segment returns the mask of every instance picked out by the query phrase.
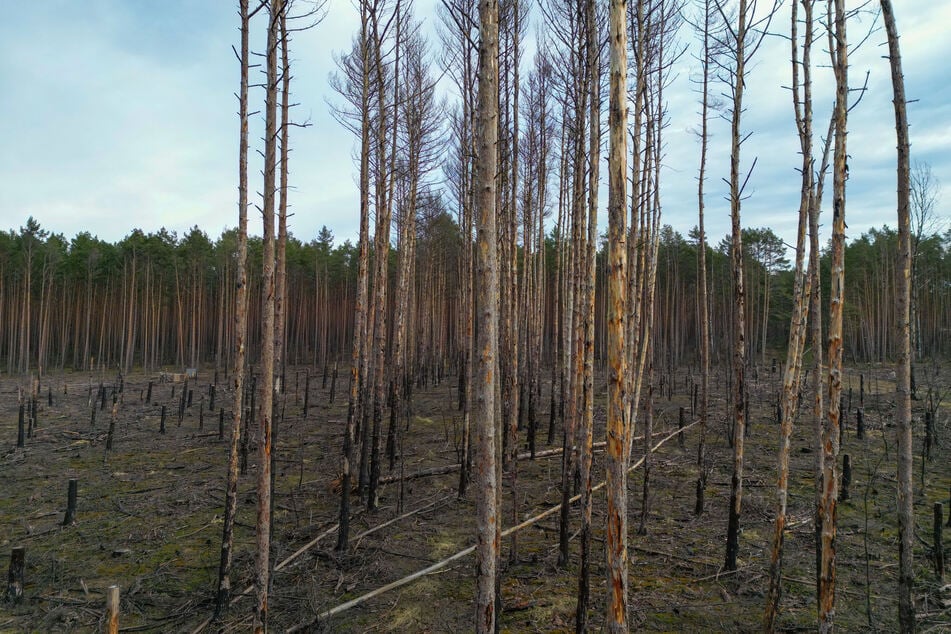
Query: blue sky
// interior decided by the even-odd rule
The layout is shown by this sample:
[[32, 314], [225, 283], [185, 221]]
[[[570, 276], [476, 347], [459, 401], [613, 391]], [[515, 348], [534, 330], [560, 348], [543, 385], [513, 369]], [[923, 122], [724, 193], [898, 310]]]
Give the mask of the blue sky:
[[[118, 240], [135, 228], [153, 231], [163, 226], [181, 233], [196, 223], [212, 237], [236, 222], [237, 125], [235, 93], [239, 69], [230, 46], [238, 43], [237, 3], [224, 0], [40, 0], [5, 4], [0, 39], [0, 229], [17, 228], [32, 214], [45, 228], [71, 236], [84, 229], [106, 240]], [[334, 68], [334, 55], [348, 48], [357, 26], [356, 10], [350, 2], [330, 0], [327, 18], [314, 30], [296, 34], [293, 42], [295, 119], [311, 121], [312, 127], [292, 129], [291, 184], [291, 232], [307, 241], [325, 224], [341, 239], [355, 236], [358, 220], [353, 137], [330, 117], [327, 100], [335, 100], [326, 80]], [[756, 57], [747, 84], [748, 105], [743, 127], [754, 133], [744, 147], [743, 164], [758, 160], [742, 215], [745, 226], [769, 226], [792, 242], [798, 203], [797, 146], [789, 93], [788, 42], [777, 37], [768, 39]], [[890, 78], [882, 30], [850, 57], [852, 86], [860, 85], [869, 71], [869, 92], [850, 115], [847, 220], [851, 238], [871, 227], [895, 223], [894, 136]], [[941, 183], [951, 183], [951, 40], [942, 32], [951, 22], [951, 2], [901, 2], [897, 7], [908, 95], [913, 157], [928, 162]], [[685, 234], [696, 222], [695, 179], [699, 146], [691, 132], [697, 125], [697, 100], [689, 80], [697, 64], [687, 55], [678, 66], [674, 85], [668, 91], [670, 116], [664, 174], [664, 221]], [[715, 121], [710, 159], [708, 230], [713, 243], [727, 233], [729, 225], [723, 178], [728, 176], [727, 124]], [[816, 129], [824, 132], [831, 103], [828, 69], [817, 67]], [[432, 33], [435, 0], [417, 0], [417, 12]], [[251, 193], [261, 191], [260, 158], [251, 153]], [[262, 15], [255, 19], [253, 47], [261, 52], [266, 25]], [[849, 26], [853, 42], [867, 29], [868, 17]], [[259, 146], [262, 124], [259, 116], [252, 121], [251, 140]], [[788, 13], [782, 12], [773, 29], [788, 31]], [[949, 200], [942, 199], [936, 211], [947, 220]], [[260, 233], [260, 218], [251, 210], [251, 230]], [[824, 52], [817, 46], [816, 60], [825, 65]], [[251, 98], [264, 101], [259, 89]]]

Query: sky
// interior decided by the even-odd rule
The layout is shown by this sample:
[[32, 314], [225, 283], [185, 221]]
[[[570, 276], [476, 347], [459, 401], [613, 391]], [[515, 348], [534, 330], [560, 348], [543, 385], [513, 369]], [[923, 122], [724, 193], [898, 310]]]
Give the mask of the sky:
[[[71, 237], [82, 230], [115, 242], [137, 228], [150, 233], [164, 227], [182, 234], [196, 224], [212, 238], [237, 223], [237, 99], [239, 66], [231, 47], [239, 44], [237, 3], [226, 0], [40, 0], [4, 3], [0, 43], [0, 230], [17, 229], [32, 215], [46, 229]], [[329, 103], [340, 103], [327, 82], [339, 54], [348, 49], [359, 25], [356, 9], [350, 1], [330, 0], [325, 18], [316, 28], [295, 34], [292, 44], [294, 120], [311, 124], [291, 129], [290, 231], [306, 242], [325, 224], [339, 240], [355, 239], [359, 223], [354, 136], [331, 117]], [[756, 161], [742, 213], [744, 227], [770, 227], [790, 244], [795, 240], [800, 158], [791, 105], [789, 43], [782, 36], [767, 37], [749, 69], [743, 127], [751, 135], [741, 151], [744, 170]], [[850, 54], [850, 80], [854, 89], [868, 80], [868, 91], [849, 114], [847, 211], [848, 237], [855, 238], [870, 228], [895, 223], [895, 137], [891, 85], [884, 31], [880, 28]], [[939, 183], [951, 184], [951, 40], [944, 31], [951, 22], [951, 2], [896, 2], [909, 109], [913, 160], [928, 162]], [[663, 222], [685, 235], [696, 223], [696, 180], [699, 146], [693, 133], [699, 122], [695, 79], [699, 65], [689, 53], [679, 60], [668, 96], [669, 121], [662, 179]], [[729, 167], [728, 122], [714, 119], [708, 172], [707, 229], [712, 244], [729, 232], [729, 210], [725, 195]], [[824, 46], [816, 46], [815, 129], [824, 135], [832, 105], [832, 85]], [[262, 185], [260, 149], [264, 115], [251, 118], [251, 201], [258, 200]], [[436, 0], [416, 0], [415, 7], [427, 33], [434, 34]], [[267, 24], [263, 12], [252, 22], [252, 48], [261, 52]], [[857, 43], [873, 23], [866, 14], [849, 23], [849, 39]], [[789, 32], [787, 7], [773, 20], [772, 31]], [[943, 196], [935, 209], [939, 219], [951, 219], [949, 196]], [[252, 110], [263, 110], [263, 89], [252, 89]], [[260, 234], [260, 216], [251, 208], [251, 231]], [[690, 42], [694, 35], [685, 26], [680, 37]], [[600, 226], [606, 230], [606, 213], [602, 208]]]

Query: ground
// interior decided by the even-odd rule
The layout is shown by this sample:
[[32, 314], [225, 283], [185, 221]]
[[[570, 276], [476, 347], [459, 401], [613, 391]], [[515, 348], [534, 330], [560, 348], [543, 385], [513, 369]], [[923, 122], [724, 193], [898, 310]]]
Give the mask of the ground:
[[[0, 552], [5, 559], [14, 546], [26, 548], [25, 589], [19, 603], [0, 602], [0, 632], [100, 631], [104, 622], [105, 590], [114, 583], [120, 587], [122, 631], [248, 631], [252, 596], [238, 597], [221, 622], [209, 625], [220, 550], [227, 444], [218, 434], [218, 408], [231, 406], [227, 378], [218, 373], [215, 410], [209, 411], [214, 370], [204, 369], [187, 384], [193, 398], [178, 420], [183, 383], [159, 382], [159, 374], [136, 372], [121, 379], [113, 450], [106, 450], [116, 373], [57, 372], [40, 380], [36, 430], [17, 450], [18, 388], [30, 390], [30, 379], [0, 375]], [[330, 617], [316, 618], [325, 611], [453, 555], [474, 543], [474, 500], [457, 498], [457, 472], [411, 479], [384, 485], [378, 511], [355, 513], [351, 555], [343, 559], [333, 551], [339, 496], [340, 449], [346, 413], [346, 386], [336, 385], [336, 402], [330, 403], [331, 384], [311, 368], [309, 412], [302, 416], [306, 368], [287, 371], [284, 412], [277, 429], [275, 517], [270, 627], [272, 631], [443, 632], [472, 630], [475, 560], [470, 554], [433, 573]], [[704, 515], [694, 516], [698, 426], [688, 428], [682, 448], [675, 434], [653, 453], [647, 535], [636, 534], [641, 514], [643, 471], [635, 468], [629, 479], [630, 624], [639, 631], [761, 631], [773, 518], [779, 429], [774, 416], [780, 377], [764, 365], [752, 381], [738, 572], [722, 571], [731, 461], [723, 397], [714, 398], [709, 434], [710, 466]], [[848, 415], [841, 446], [853, 464], [851, 497], [838, 506], [836, 623], [842, 631], [897, 630], [897, 533], [895, 481], [894, 376], [887, 366], [849, 367], [844, 379]], [[916, 601], [922, 631], [951, 631], [951, 615], [932, 565], [932, 506], [943, 501], [946, 518], [951, 484], [948, 379], [935, 370], [919, 370], [915, 418]], [[503, 539], [502, 630], [516, 632], [573, 631], [578, 558], [576, 537], [568, 567], [558, 567], [558, 514], [553, 514], [517, 533], [517, 556], [511, 558], [511, 539]], [[785, 553], [782, 631], [815, 630], [815, 562], [813, 529], [815, 441], [809, 411], [802, 411], [794, 431]], [[454, 378], [416, 388], [409, 428], [400, 439], [403, 449], [390, 476], [457, 463], [461, 423]], [[530, 518], [560, 502], [560, 455], [518, 462], [518, 517]], [[240, 480], [234, 573], [236, 593], [250, 586], [254, 545], [256, 452], [252, 442], [248, 471]], [[665, 376], [656, 396], [655, 432], [676, 431], [680, 406], [693, 422], [692, 384], [700, 380], [695, 368], [683, 368]], [[603, 559], [604, 490], [594, 497], [591, 629], [601, 628], [605, 591]], [[928, 388], [947, 397], [938, 414], [938, 444], [922, 470], [923, 414]], [[68, 479], [79, 480], [76, 523], [63, 527]], [[865, 440], [855, 437], [860, 376], [865, 376]], [[547, 444], [547, 390], [542, 400], [539, 451], [557, 446]], [[724, 373], [710, 381], [713, 395], [727, 393]], [[604, 409], [597, 407], [595, 441], [604, 436]], [[510, 493], [506, 490], [503, 527], [513, 525]], [[603, 480], [603, 453], [595, 454], [594, 483]], [[96, 397], [101, 382], [106, 387], [105, 409]], [[599, 404], [605, 401], [604, 377], [597, 384]], [[571, 531], [579, 530], [578, 510], [572, 508]], [[292, 559], [288, 557], [324, 533], [324, 537]], [[166, 433], [160, 433], [161, 406], [166, 407]], [[632, 459], [641, 458], [643, 444], [637, 443]]]

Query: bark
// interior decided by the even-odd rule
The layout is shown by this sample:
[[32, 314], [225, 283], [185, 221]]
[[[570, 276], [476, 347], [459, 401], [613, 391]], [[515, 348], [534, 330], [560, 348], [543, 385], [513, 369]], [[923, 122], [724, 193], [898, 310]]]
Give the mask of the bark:
[[835, 0], [834, 12], [834, 41], [830, 47], [836, 83], [836, 97], [834, 114], [835, 130], [833, 169], [833, 213], [830, 273], [830, 300], [828, 338], [828, 382], [827, 386], [828, 412], [821, 438], [823, 459], [819, 513], [821, 528], [818, 583], [819, 631], [824, 633], [833, 631], [835, 614], [836, 510], [838, 495], [837, 461], [839, 442], [842, 348], [842, 330], [844, 295], [844, 265], [845, 217], [846, 143], [848, 96], [847, 67], [847, 47], [844, 0]]
[[703, 63], [701, 114], [701, 150], [698, 183], [698, 265], [701, 370], [700, 399], [700, 425], [697, 461], [699, 473], [696, 485], [695, 515], [700, 515], [704, 512], [705, 504], [704, 498], [707, 476], [706, 453], [706, 438], [707, 430], [710, 358], [709, 298], [708, 293], [706, 259], [707, 246], [704, 220], [705, 204], [705, 197], [704, 193], [708, 139], [709, 89], [711, 60], [711, 41], [712, 8], [709, 0], [704, 2]]
[[606, 603], [605, 630], [612, 633], [627, 632], [628, 557], [627, 544], [627, 485], [626, 480], [629, 440], [629, 419], [627, 413], [627, 392], [625, 333], [625, 317], [627, 310], [627, 232], [626, 223], [627, 93], [626, 84], [627, 62], [626, 0], [611, 0], [609, 7], [609, 53], [610, 57], [609, 98], [609, 132], [610, 140], [608, 166], [609, 189], [608, 288], [607, 338], [608, 344], [608, 385], [606, 494], [607, 498], [606, 559], [608, 599]]
[[888, 39], [897, 143], [897, 203], [900, 269], [898, 273], [898, 319], [899, 341], [896, 375], [897, 404], [896, 409], [898, 456], [899, 591], [899, 625], [902, 633], [915, 632], [916, 620], [913, 593], [914, 581], [913, 558], [914, 532], [912, 462], [911, 395], [910, 279], [911, 267], [909, 140], [905, 93], [898, 34], [893, 8], [890, 0], [881, 0], [882, 14]]
[[353, 339], [352, 344], [347, 424], [345, 430], [342, 456], [341, 497], [337, 551], [346, 552], [349, 546], [349, 527], [350, 499], [353, 477], [357, 423], [362, 417], [362, 386], [365, 375], [366, 341], [366, 325], [368, 305], [369, 219], [369, 125], [369, 76], [368, 19], [366, 2], [360, 2], [361, 24], [360, 38], [362, 59], [361, 113], [360, 196], [360, 212], [359, 251]]
[[[233, 556], [233, 531], [236, 509], [238, 474], [238, 458], [243, 408], [245, 348], [247, 333], [247, 212], [248, 198], [247, 165], [248, 141], [248, 77], [249, 55], [249, 23], [248, 0], [238, 0], [241, 19], [240, 89], [239, 96], [239, 188], [235, 310], [234, 322], [236, 351], [234, 356], [233, 379], [234, 396], [228, 466], [221, 552], [215, 612], [216, 618], [227, 604], [231, 590], [230, 572]], [[87, 308], [87, 329], [89, 312]]]
[[601, 109], [600, 56], [597, 16], [594, 0], [586, 0], [586, 51], [589, 100], [589, 119], [588, 230], [585, 261], [584, 314], [584, 345], [582, 399], [582, 433], [580, 454], [581, 496], [581, 559], [576, 616], [576, 632], [587, 631], [588, 606], [590, 591], [590, 565], [592, 506], [592, 466], [594, 411], [594, 340], [598, 189], [601, 137], [600, 114]]
[[[774, 632], [780, 608], [783, 546], [788, 494], [789, 461], [792, 430], [797, 407], [802, 355], [806, 336], [806, 301], [809, 291], [804, 262], [810, 204], [813, 196], [811, 70], [811, 48], [813, 37], [812, 2], [803, 2], [805, 31], [801, 60], [798, 51], [798, 2], [791, 5], [791, 25], [793, 102], [802, 155], [802, 178], [793, 291], [793, 308], [790, 320], [790, 333], [780, 401], [781, 431], [777, 492], [777, 504], [770, 564], [770, 584], [768, 588], [764, 628], [768, 632]], [[803, 78], [800, 84], [800, 66]]]
[[286, 301], [287, 273], [286, 266], [288, 187], [289, 119], [290, 64], [288, 50], [288, 34], [286, 28], [286, 15], [282, 14], [279, 32], [281, 52], [281, 84], [280, 172], [280, 201], [278, 209], [278, 232], [276, 250], [275, 293], [275, 332], [274, 336], [276, 381], [274, 386], [275, 396], [285, 391], [284, 380], [285, 354], [286, 346], [285, 335], [287, 318]]
[[271, 441], [274, 395], [274, 350], [275, 286], [274, 264], [275, 254], [274, 220], [275, 215], [278, 75], [277, 68], [279, 25], [284, 6], [283, 0], [272, 0], [268, 30], [266, 62], [267, 89], [265, 111], [265, 147], [263, 225], [263, 267], [262, 274], [261, 369], [263, 384], [262, 389], [260, 423], [258, 429], [258, 461], [255, 578], [256, 599], [253, 623], [254, 634], [266, 632], [267, 627], [269, 582], [271, 494]]
[[735, 67], [733, 71], [733, 95], [731, 127], [730, 203], [731, 209], [731, 250], [734, 308], [732, 363], [733, 383], [732, 388], [733, 462], [726, 546], [725, 569], [729, 571], [736, 570], [739, 545], [739, 523], [741, 511], [745, 429], [745, 366], [746, 362], [745, 321], [744, 264], [740, 216], [741, 208], [741, 189], [740, 176], [741, 121], [745, 76], [748, 7], [746, 0], [740, 0], [737, 16], [738, 21], [734, 43]]
[[477, 578], [475, 628], [480, 634], [495, 631], [497, 565], [501, 538], [497, 505], [495, 391], [498, 363], [498, 270], [496, 216], [496, 186], [498, 126], [498, 0], [479, 0], [480, 34], [477, 107], [476, 116], [476, 158], [474, 178], [475, 211], [477, 215], [476, 279], [477, 283], [476, 309], [479, 319], [476, 350], [478, 359], [473, 385], [474, 406], [472, 415], [475, 432], [476, 470]]
[[[387, 310], [388, 266], [392, 209], [392, 190], [397, 131], [395, 116], [386, 117], [386, 81], [382, 54], [383, 34], [379, 23], [380, 15], [374, 11], [371, 16], [375, 58], [374, 65], [377, 103], [377, 123], [376, 222], [374, 256], [373, 335], [372, 420], [370, 469], [367, 496], [367, 508], [371, 510], [378, 506], [383, 412], [386, 399], [386, 354], [388, 337], [387, 326]], [[401, 22], [402, 14], [398, 0], [395, 9], [395, 47], [394, 78], [399, 78], [399, 55], [401, 43]], [[399, 82], [394, 80], [395, 93], [393, 104], [400, 103]], [[392, 146], [388, 156], [385, 149], [388, 131], [391, 135]]]

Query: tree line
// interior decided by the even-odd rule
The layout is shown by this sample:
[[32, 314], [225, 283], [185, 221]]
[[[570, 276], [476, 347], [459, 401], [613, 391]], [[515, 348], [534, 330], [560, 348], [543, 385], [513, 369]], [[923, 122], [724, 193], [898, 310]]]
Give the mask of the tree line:
[[[0, 232], [0, 312], [0, 367], [9, 373], [107, 368], [229, 367], [234, 357], [233, 326], [226, 316], [233, 301], [237, 230], [229, 229], [213, 240], [197, 226], [182, 236], [164, 229], [150, 234], [136, 229], [115, 244], [83, 232], [71, 238], [43, 229], [38, 221], [29, 217], [21, 228]], [[320, 367], [342, 361], [353, 335], [358, 252], [349, 239], [337, 244], [326, 226], [307, 243], [291, 234], [287, 239], [288, 302], [296, 308], [287, 315], [288, 364]], [[887, 362], [896, 356], [895, 317], [890, 309], [896, 292], [897, 231], [887, 225], [866, 232], [846, 245], [846, 285], [855, 290], [846, 306], [844, 328], [846, 356], [854, 362]], [[416, 285], [430, 293], [412, 314], [432, 309], [438, 312], [418, 324], [412, 357], [430, 365], [459, 353], [453, 344], [461, 297], [450, 281], [458, 278], [464, 239], [458, 223], [437, 192], [422, 200], [413, 264], [426, 272]], [[665, 224], [659, 234], [657, 281], [658, 364], [671, 367], [699, 363], [698, 243], [696, 226], [685, 236]], [[745, 260], [752, 295], [746, 318], [752, 359], [765, 366], [782, 357], [788, 334], [793, 278], [783, 242], [768, 228], [743, 229]], [[951, 353], [951, 231], [923, 233], [916, 240], [914, 345], [917, 358], [945, 357]], [[728, 344], [726, 324], [733, 306], [729, 277], [728, 239], [706, 250], [708, 284], [721, 292], [710, 295], [708, 307], [715, 359], [722, 362]], [[601, 234], [597, 256], [596, 358], [601, 365], [606, 360], [605, 307], [606, 235]], [[557, 237], [553, 229], [543, 236], [546, 265], [540, 276], [543, 297], [554, 295]], [[262, 239], [251, 235], [248, 242], [250, 285], [258, 289]], [[557, 315], [548, 310], [542, 317], [541, 358], [547, 365], [552, 359], [549, 349]], [[259, 314], [253, 305], [249, 317], [255, 329]], [[822, 252], [822, 269], [828, 271], [828, 252]], [[398, 248], [389, 255], [393, 267], [399, 259]]]

